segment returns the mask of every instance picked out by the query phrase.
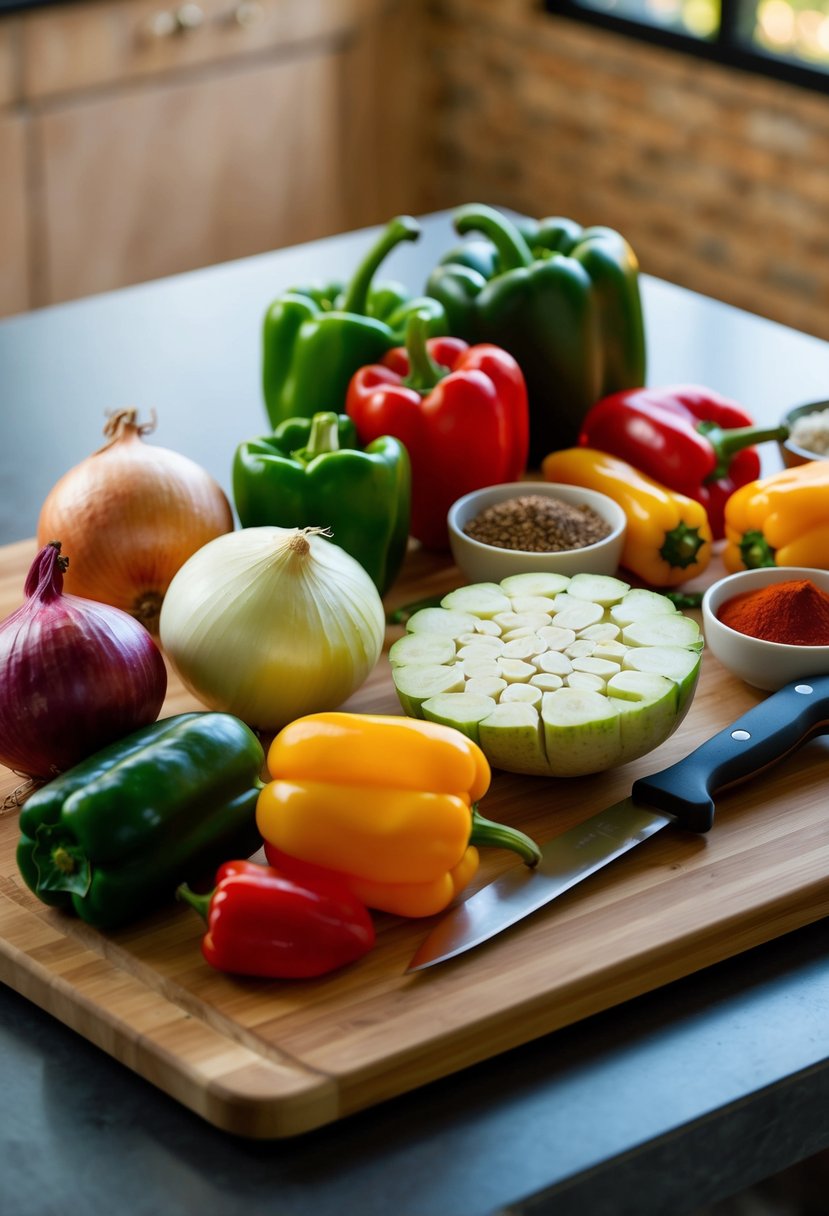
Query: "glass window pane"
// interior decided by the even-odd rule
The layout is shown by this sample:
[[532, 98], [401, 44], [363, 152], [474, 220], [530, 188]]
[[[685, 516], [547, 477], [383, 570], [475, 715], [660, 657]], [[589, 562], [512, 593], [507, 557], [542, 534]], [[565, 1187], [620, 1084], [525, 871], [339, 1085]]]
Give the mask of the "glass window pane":
[[710, 39], [716, 36], [720, 18], [720, 0], [577, 0], [581, 7], [679, 34], [702, 39]]
[[814, 68], [829, 70], [829, 0], [747, 0], [740, 14], [740, 28], [743, 40], [749, 49], [776, 57], [780, 57]]

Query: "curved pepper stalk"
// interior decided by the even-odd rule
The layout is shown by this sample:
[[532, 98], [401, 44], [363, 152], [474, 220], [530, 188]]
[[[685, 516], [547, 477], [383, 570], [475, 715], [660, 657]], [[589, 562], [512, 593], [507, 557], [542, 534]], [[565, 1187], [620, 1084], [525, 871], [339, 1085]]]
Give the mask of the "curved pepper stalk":
[[608, 393], [642, 384], [645, 377], [645, 331], [639, 291], [637, 257], [623, 236], [606, 226], [583, 229], [573, 221], [561, 218], [513, 221], [495, 209], [476, 203], [457, 210], [453, 219], [459, 234], [481, 233], [480, 237], [446, 255], [427, 281], [426, 291], [445, 307], [451, 333], [471, 343], [492, 342], [504, 348], [516, 359], [527, 381], [530, 416], [529, 464], [536, 468], [546, 453], [575, 444], [583, 418], [594, 403]]
[[403, 339], [407, 318], [414, 308], [427, 313], [431, 333], [446, 332], [446, 319], [442, 304], [427, 298], [410, 299], [404, 287], [396, 283], [374, 284], [374, 277], [384, 259], [402, 242], [418, 240], [421, 229], [414, 217], [399, 216], [392, 219], [363, 258], [349, 283], [312, 287], [297, 287], [281, 294], [269, 307], [264, 318], [262, 380], [267, 413], [273, 428], [286, 419], [341, 408], [351, 376], [361, 367], [377, 360]]
[[788, 433], [785, 427], [756, 426], [741, 405], [703, 386], [681, 385], [636, 388], [611, 394], [595, 404], [585, 417], [578, 444], [613, 454], [668, 488], [696, 499], [705, 508], [714, 539], [723, 538], [725, 503], [736, 489], [760, 476], [760, 459], [754, 445], [767, 441], [782, 440]]
[[381, 435], [361, 449], [353, 421], [345, 415], [326, 411], [311, 416], [285, 419], [272, 434], [240, 444], [234, 456], [232, 475], [234, 502], [242, 527], [273, 526], [293, 529], [319, 525], [330, 529], [332, 541], [360, 562], [383, 596], [399, 574], [406, 552], [410, 521], [411, 475], [409, 457], [404, 445], [391, 435]]
[[487, 485], [518, 480], [526, 468], [529, 426], [526, 384], [520, 367], [510, 353], [488, 342], [472, 346], [455, 337], [428, 338], [428, 316], [414, 311], [408, 319], [405, 347], [397, 347], [384, 356], [382, 362], [361, 368], [351, 380], [345, 406], [363, 442], [376, 441], [382, 434], [393, 436], [403, 444], [410, 456], [412, 478], [410, 534], [430, 550], [446, 551], [449, 547], [447, 516], [451, 504], [464, 494]]

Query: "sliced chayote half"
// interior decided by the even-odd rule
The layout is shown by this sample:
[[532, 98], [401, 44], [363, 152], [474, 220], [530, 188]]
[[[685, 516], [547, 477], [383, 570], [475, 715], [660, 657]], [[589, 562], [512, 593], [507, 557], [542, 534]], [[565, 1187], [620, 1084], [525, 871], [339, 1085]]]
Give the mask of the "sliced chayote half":
[[672, 733], [687, 712], [699, 677], [703, 639], [695, 619], [680, 613], [665, 594], [632, 587], [615, 577], [585, 574], [566, 576], [529, 573], [507, 577], [500, 583], [469, 584], [446, 595], [439, 606], [420, 610], [409, 619], [406, 634], [392, 645], [389, 656], [399, 700], [406, 714], [454, 726], [480, 745], [493, 767], [519, 773], [570, 777], [597, 772], [630, 761], [654, 749]]

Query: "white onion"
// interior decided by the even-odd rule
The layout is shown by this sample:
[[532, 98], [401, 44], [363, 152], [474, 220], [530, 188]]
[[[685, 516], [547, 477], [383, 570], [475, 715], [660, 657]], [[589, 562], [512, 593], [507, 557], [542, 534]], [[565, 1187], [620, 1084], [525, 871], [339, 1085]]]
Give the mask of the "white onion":
[[160, 623], [160, 643], [185, 686], [208, 707], [234, 714], [257, 729], [274, 732], [301, 715], [336, 708], [364, 683], [381, 654], [385, 629], [383, 605], [374, 583], [355, 559], [318, 533], [319, 529], [286, 529], [272, 526], [243, 529], [214, 539], [189, 558], [174, 577], [163, 602]]
[[116, 740], [156, 720], [166, 695], [167, 675], [163, 657], [147, 630], [126, 612], [98, 602], [63, 593], [63, 572], [67, 566], [58, 541], [42, 547], [29, 570], [25, 586], [25, 603], [0, 624], [0, 761], [14, 771], [47, 780]]

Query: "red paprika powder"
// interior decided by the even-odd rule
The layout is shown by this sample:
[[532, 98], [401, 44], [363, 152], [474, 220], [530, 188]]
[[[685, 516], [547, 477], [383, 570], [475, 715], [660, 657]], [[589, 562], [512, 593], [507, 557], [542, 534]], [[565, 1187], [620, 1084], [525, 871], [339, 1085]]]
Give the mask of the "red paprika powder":
[[829, 645], [829, 595], [807, 578], [769, 584], [764, 587], [740, 594], [725, 602], [720, 609], [718, 615], [723, 624], [744, 634], [764, 640], [793, 645]]

